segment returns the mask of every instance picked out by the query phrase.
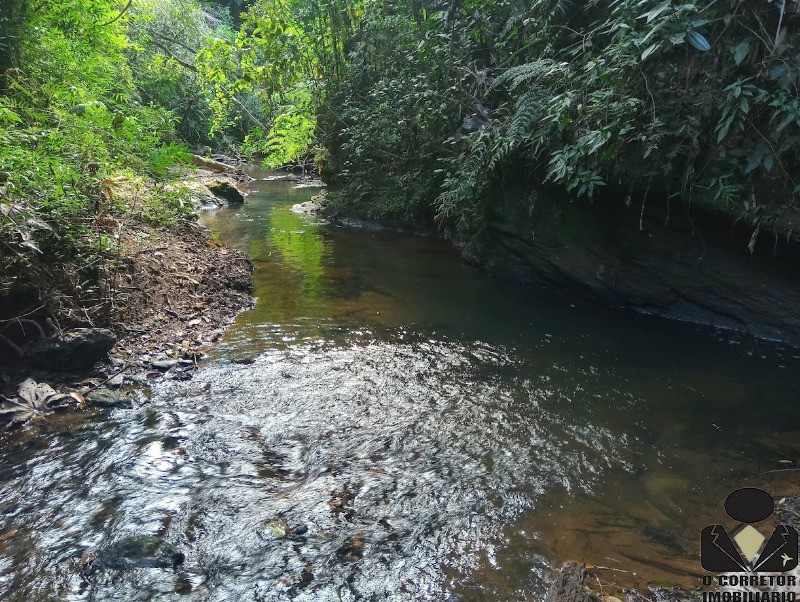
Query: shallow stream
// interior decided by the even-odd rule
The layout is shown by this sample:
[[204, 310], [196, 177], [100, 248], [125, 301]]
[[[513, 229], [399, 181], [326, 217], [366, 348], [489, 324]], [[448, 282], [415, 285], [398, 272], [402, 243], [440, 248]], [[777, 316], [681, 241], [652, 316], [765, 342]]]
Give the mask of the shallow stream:
[[[238, 320], [191, 381], [164, 383], [132, 409], [118, 409], [90, 417], [71, 414], [3, 440], [0, 456], [0, 600], [208, 600], [212, 601], [331, 600], [540, 600], [551, 569], [570, 559], [604, 566], [604, 580], [625, 585], [696, 584], [700, 529], [723, 519], [722, 500], [734, 487], [758, 483], [780, 496], [800, 489], [795, 472], [772, 472], [797, 459], [800, 422], [799, 354], [732, 335], [599, 307], [493, 280], [463, 263], [453, 245], [436, 238], [367, 227], [341, 227], [290, 210], [318, 191], [259, 171], [247, 204], [209, 214], [204, 220], [222, 242], [246, 250], [254, 260], [257, 306]], [[186, 556], [181, 566], [99, 570], [85, 580], [74, 571], [78, 560], [119, 540], [137, 535], [160, 536]]]

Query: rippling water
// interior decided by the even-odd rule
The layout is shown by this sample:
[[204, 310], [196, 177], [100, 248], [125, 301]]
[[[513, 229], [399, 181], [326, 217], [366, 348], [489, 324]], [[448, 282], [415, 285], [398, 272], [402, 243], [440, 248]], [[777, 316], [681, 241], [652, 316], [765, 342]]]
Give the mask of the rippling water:
[[[609, 567], [608, 575], [639, 586], [655, 580], [690, 585], [699, 571], [697, 534], [703, 525], [719, 521], [726, 492], [745, 483], [757, 483], [780, 495], [796, 489], [792, 473], [767, 473], [796, 457], [800, 414], [796, 354], [687, 326], [608, 310], [495, 282], [465, 266], [447, 242], [408, 233], [336, 227], [289, 210], [316, 192], [281, 180], [257, 181], [247, 205], [220, 211], [205, 220], [224, 242], [246, 249], [255, 260], [258, 306], [241, 317], [191, 382], [161, 384], [130, 409], [55, 418], [4, 440], [0, 457], [0, 598], [7, 600], [535, 600], [544, 593], [549, 567], [571, 558]], [[85, 578], [75, 571], [79, 561], [130, 536], [158, 536], [186, 557], [180, 567], [105, 568]]]

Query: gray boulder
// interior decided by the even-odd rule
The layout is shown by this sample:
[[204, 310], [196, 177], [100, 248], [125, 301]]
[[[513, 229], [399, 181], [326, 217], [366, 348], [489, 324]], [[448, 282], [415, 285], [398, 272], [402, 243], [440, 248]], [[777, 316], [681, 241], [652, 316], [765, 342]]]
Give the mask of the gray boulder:
[[43, 339], [35, 341], [26, 348], [24, 354], [29, 363], [38, 367], [52, 370], [63, 371], [85, 370], [90, 368], [96, 363], [107, 359], [107, 355], [116, 343], [116, 336], [111, 330], [99, 328], [79, 328], [66, 333], [61, 337]]

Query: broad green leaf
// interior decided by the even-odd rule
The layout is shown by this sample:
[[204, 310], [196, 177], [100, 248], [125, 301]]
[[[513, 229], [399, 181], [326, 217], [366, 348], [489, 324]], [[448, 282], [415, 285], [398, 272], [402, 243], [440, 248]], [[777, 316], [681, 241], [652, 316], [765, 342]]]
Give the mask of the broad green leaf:
[[769, 74], [771, 79], [778, 79], [783, 76], [787, 72], [787, 68], [785, 64], [780, 64], [775, 66], [770, 69]]
[[677, 45], [681, 44], [685, 41], [686, 35], [687, 32], [680, 32], [680, 33], [670, 36], [670, 40], [673, 45]]
[[748, 162], [745, 168], [745, 173], [749, 174], [757, 168], [761, 162], [762, 156], [758, 153], [752, 153], [748, 158]]
[[662, 43], [658, 42], [653, 44], [647, 48], [642, 52], [641, 59], [643, 61], [656, 51]]
[[703, 52], [711, 51], [711, 46], [705, 37], [701, 34], [694, 30], [690, 30], [687, 35], [689, 41], [694, 47]]
[[22, 123], [22, 119], [14, 112], [9, 109], [4, 107], [0, 107], [0, 123], [11, 124], [17, 124]]
[[750, 51], [750, 44], [749, 40], [743, 40], [731, 48], [731, 52], [733, 55], [734, 60], [737, 66], [741, 64], [745, 60], [748, 55]]
[[732, 121], [732, 117], [723, 123], [718, 127], [718, 131], [717, 142], [721, 142], [727, 135], [729, 131]]

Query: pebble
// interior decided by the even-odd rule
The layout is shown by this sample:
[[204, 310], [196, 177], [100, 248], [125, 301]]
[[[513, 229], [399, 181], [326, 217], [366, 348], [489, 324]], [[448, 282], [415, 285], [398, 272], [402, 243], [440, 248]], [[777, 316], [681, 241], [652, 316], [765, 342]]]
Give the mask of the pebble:
[[118, 374], [109, 380], [106, 384], [107, 387], [112, 388], [119, 388], [123, 386], [124, 382], [124, 378], [123, 374]]
[[168, 359], [164, 360], [158, 360], [151, 363], [152, 367], [161, 370], [168, 370], [176, 366], [180, 363], [178, 360], [172, 359]]
[[245, 365], [249, 365], [255, 363], [256, 358], [249, 356], [245, 356], [243, 357], [232, 358], [231, 361], [236, 364]]

